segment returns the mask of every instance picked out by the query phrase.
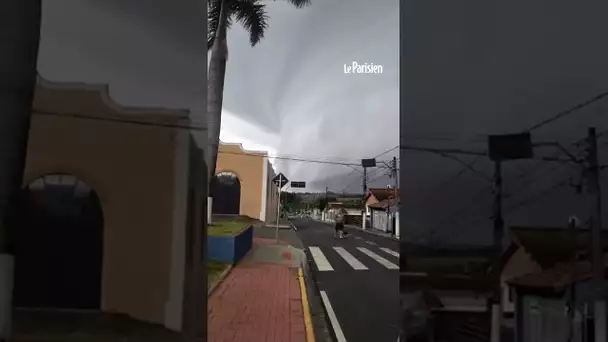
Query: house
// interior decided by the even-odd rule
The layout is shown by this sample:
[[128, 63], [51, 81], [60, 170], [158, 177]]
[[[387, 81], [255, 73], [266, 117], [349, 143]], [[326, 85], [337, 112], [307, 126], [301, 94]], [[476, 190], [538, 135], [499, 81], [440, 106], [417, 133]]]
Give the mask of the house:
[[[510, 248], [511, 252], [515, 249], [519, 250], [521, 263], [529, 266], [525, 273], [523, 267], [517, 276], [511, 276], [505, 280], [514, 299], [516, 342], [566, 340], [571, 330], [570, 322], [575, 322], [572, 326], [573, 342], [589, 342], [588, 332], [593, 330], [592, 322], [589, 318], [592, 308], [590, 295], [592, 291], [590, 265], [588, 261], [590, 234], [588, 229], [568, 230], [564, 228], [520, 228], [513, 228], [513, 243]], [[602, 243], [604, 252], [608, 251], [608, 233], [602, 232]], [[566, 313], [573, 314], [570, 318]]]
[[399, 208], [400, 198], [389, 198], [379, 202], [367, 206], [367, 207], [371, 214], [370, 215], [369, 226], [370, 228], [393, 234], [398, 237], [400, 232], [399, 227]]
[[[513, 288], [516, 294], [516, 342], [557, 341], [568, 341], [571, 333], [571, 342], [590, 342], [595, 341], [592, 337], [594, 328], [593, 313], [594, 307], [593, 302], [594, 286], [590, 261], [584, 260], [560, 263], [549, 269], [508, 280], [509, 285]], [[606, 277], [606, 267], [608, 259], [605, 255], [604, 262], [604, 277]], [[604, 284], [602, 291], [607, 294], [608, 287]]]
[[325, 220], [328, 221], [333, 222], [338, 212], [341, 211], [345, 212], [344, 218], [346, 223], [344, 224], [361, 226], [361, 205], [359, 203], [350, 201], [336, 201], [334, 202], [328, 202], [325, 215]]
[[[389, 188], [371, 188], [366, 191], [365, 197], [365, 220], [363, 223], [363, 228], [371, 227], [372, 215], [372, 206], [375, 206], [384, 201], [394, 198], [399, 198], [399, 189]], [[378, 224], [378, 226], [386, 227], [386, 222], [384, 225]], [[384, 227], [382, 230], [387, 231]], [[395, 226], [399, 226], [396, 223]], [[398, 213], [398, 210], [395, 212]]]
[[371, 212], [369, 206], [379, 203], [390, 198], [398, 198], [400, 194], [399, 189], [387, 188], [369, 188], [365, 195], [365, 212], [369, 219]]
[[[428, 311], [433, 319], [428, 321], [433, 325], [435, 341], [483, 341], [484, 334], [489, 332], [487, 304], [493, 293], [494, 285], [498, 280], [492, 274], [492, 261], [497, 257], [494, 248], [467, 247], [424, 247], [402, 243], [400, 252], [402, 273], [400, 281], [401, 291], [413, 295], [427, 290], [426, 298], [433, 297], [437, 303], [429, 304]], [[516, 314], [517, 294], [512, 290], [516, 279], [550, 270], [560, 264], [569, 261], [574, 253], [584, 257], [589, 241], [589, 230], [578, 230], [573, 233], [563, 228], [511, 227], [505, 236], [505, 248], [499, 259], [499, 266], [502, 270], [500, 275], [502, 284], [502, 303], [504, 315], [503, 334], [509, 337], [517, 323]], [[608, 233], [604, 233], [602, 242], [604, 247], [608, 252]]]

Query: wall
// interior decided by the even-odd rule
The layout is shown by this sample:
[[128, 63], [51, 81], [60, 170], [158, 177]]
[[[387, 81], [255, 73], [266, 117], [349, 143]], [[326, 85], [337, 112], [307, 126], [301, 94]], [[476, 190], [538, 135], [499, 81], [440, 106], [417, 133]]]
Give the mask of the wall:
[[522, 302], [523, 316], [523, 341], [528, 342], [561, 341], [566, 341], [568, 336], [568, 326], [569, 328], [568, 318], [565, 312], [565, 307], [566, 303], [564, 299], [545, 298], [529, 295], [525, 295]]
[[267, 168], [267, 172], [266, 183], [267, 183], [266, 190], [266, 222], [276, 222], [277, 215], [278, 197], [278, 188], [272, 180], [276, 177], [277, 173], [273, 169], [271, 164], [266, 157]]
[[237, 175], [239, 179], [241, 187], [240, 214], [254, 218], [261, 219], [262, 199], [263, 187], [262, 182], [264, 169], [265, 153], [249, 151], [244, 150], [240, 144], [236, 144], [220, 143], [216, 169], [216, 174], [222, 172], [231, 172]]
[[[125, 123], [125, 119], [151, 123], [180, 124], [187, 118], [187, 112], [135, 109], [125, 109], [111, 102], [104, 87], [84, 85], [54, 84], [41, 80], [43, 87], [36, 90], [24, 180], [24, 185], [47, 173], [69, 173], [84, 181], [98, 193], [103, 209], [105, 223], [102, 286], [102, 310], [126, 313], [137, 319], [163, 324], [165, 320], [165, 304], [169, 301], [172, 253], [171, 247], [173, 218], [176, 136], [175, 129], [160, 126]], [[84, 116], [69, 117], [64, 115]]]
[[504, 267], [501, 277], [503, 292], [503, 306], [505, 312], [514, 312], [515, 307], [514, 298], [515, 297], [511, 292], [511, 288], [506, 284], [506, 280], [516, 277], [528, 274], [542, 271], [541, 267], [529, 256], [523, 248], [519, 248], [511, 257]]

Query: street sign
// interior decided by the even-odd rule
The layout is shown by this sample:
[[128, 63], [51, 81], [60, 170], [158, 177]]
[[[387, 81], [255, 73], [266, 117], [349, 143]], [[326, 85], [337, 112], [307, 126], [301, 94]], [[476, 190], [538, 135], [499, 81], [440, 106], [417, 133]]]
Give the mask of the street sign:
[[291, 188], [305, 188], [306, 186], [306, 182], [302, 181], [291, 181]]
[[364, 168], [369, 167], [376, 167], [376, 159], [374, 158], [370, 158], [372, 159], [362, 159], [362, 165]]
[[278, 186], [280, 190], [281, 189], [290, 181], [281, 173], [280, 173], [273, 179], [273, 183]]
[[518, 134], [490, 135], [488, 139], [488, 146], [490, 160], [497, 161], [519, 159], [528, 159], [533, 157], [533, 147], [531, 141], [531, 137], [530, 133], [522, 133]]

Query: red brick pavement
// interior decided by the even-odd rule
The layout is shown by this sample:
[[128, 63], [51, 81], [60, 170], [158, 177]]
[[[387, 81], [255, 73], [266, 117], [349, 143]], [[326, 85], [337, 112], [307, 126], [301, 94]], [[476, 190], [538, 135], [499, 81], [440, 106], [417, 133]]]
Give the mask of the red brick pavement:
[[241, 263], [235, 267], [214, 292], [209, 300], [208, 333], [211, 342], [306, 342], [306, 339], [299, 283], [297, 276], [297, 269], [281, 265], [257, 263]]

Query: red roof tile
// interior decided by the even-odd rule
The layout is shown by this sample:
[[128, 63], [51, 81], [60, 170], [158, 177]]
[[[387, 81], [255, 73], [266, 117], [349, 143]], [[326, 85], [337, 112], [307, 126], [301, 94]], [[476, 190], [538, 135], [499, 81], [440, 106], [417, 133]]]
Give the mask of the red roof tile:
[[[366, 200], [371, 195], [372, 195], [380, 202], [390, 198], [394, 197], [395, 193], [395, 189], [389, 188], [369, 188], [366, 196]], [[399, 193], [399, 189], [396, 190], [397, 197], [399, 197], [400, 191]]]

